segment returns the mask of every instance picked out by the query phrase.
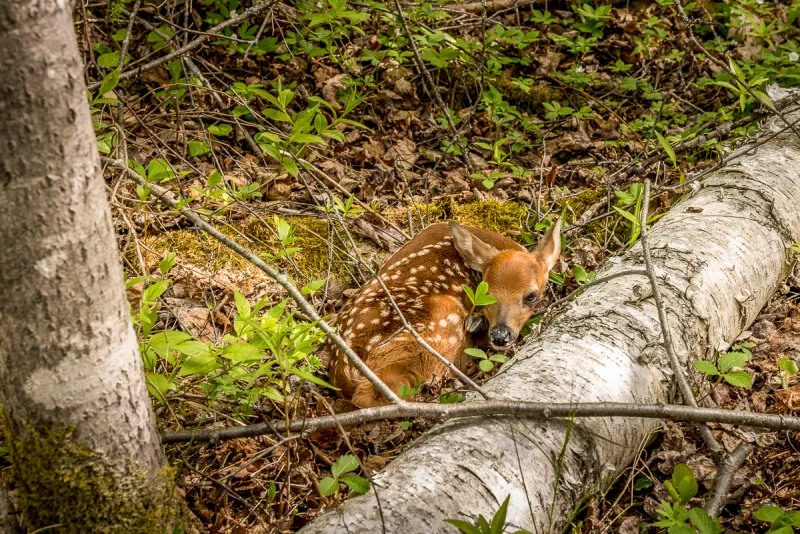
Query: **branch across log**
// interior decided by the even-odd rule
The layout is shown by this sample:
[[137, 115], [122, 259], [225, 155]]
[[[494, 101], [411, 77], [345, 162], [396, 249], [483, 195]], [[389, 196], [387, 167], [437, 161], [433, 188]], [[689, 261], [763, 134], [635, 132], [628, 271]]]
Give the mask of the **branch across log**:
[[[433, 418], [448, 420], [462, 417], [512, 415], [541, 420], [598, 417], [632, 417], [667, 420], [699, 422], [708, 422], [783, 430], [800, 431], [800, 417], [674, 405], [645, 405], [614, 403], [542, 403], [511, 401], [487, 401], [461, 404], [435, 404], [409, 403], [376, 407], [336, 415], [294, 420], [287, 428], [292, 432], [308, 432], [341, 426], [346, 427], [372, 421], [397, 418]], [[224, 428], [167, 432], [162, 435], [162, 443], [213, 441], [251, 437], [269, 434], [281, 434], [287, 431], [286, 424], [280, 420], [268, 423]]]
[[[503, 417], [464, 417], [436, 426], [372, 479], [380, 499], [380, 508], [373, 492], [347, 501], [301, 530], [304, 534], [398, 532], [453, 532], [444, 519], [492, 515], [509, 494], [508, 529], [559, 530], [583, 495], [628, 465], [656, 426], [652, 419], [615, 417], [576, 419], [569, 430], [565, 420], [533, 420], [510, 415]], [[790, 259], [787, 247], [800, 238], [800, 141], [790, 130], [757, 147], [743, 146], [727, 168], [707, 178], [696, 193], [676, 206], [652, 228], [649, 235], [653, 261], [677, 355], [683, 367], [695, 359], [713, 359], [716, 349], [723, 350], [749, 325], [780, 283]], [[645, 276], [623, 276], [586, 290], [558, 316], [540, 338], [526, 345], [484, 388], [494, 399], [565, 403], [592, 402], [656, 404], [672, 402], [676, 395], [672, 372], [663, 346], [660, 322]], [[642, 249], [638, 245], [599, 276], [643, 268]], [[786, 125], [771, 120], [764, 135], [770, 135]], [[796, 108], [784, 115], [793, 121], [800, 117]]]

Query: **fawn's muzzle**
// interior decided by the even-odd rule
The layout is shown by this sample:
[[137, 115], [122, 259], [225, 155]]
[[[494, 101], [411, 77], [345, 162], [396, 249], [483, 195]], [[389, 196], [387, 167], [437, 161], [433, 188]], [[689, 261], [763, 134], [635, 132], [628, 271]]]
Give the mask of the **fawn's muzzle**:
[[514, 339], [514, 333], [506, 324], [496, 324], [490, 331], [489, 335], [492, 345], [496, 348], [506, 348], [511, 345]]

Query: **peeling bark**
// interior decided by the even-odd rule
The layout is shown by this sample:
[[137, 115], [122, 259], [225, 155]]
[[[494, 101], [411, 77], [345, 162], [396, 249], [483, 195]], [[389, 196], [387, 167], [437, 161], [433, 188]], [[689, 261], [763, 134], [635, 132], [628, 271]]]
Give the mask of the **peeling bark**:
[[143, 377], [142, 364], [125, 297], [123, 279], [88, 106], [70, 8], [66, 0], [6, 0], [0, 3], [0, 152], [0, 378], [0, 400], [21, 510], [30, 530], [47, 527], [53, 531], [110, 532], [146, 532], [158, 525], [164, 526], [172, 515], [167, 469]]
[[[630, 463], [657, 424], [651, 420], [614, 418], [575, 420], [562, 460], [558, 459], [565, 442], [567, 423], [561, 420], [539, 422], [514, 417], [468, 418], [443, 424], [428, 432], [373, 479], [382, 506], [379, 513], [374, 492], [349, 500], [300, 531], [305, 534], [347, 533], [456, 532], [443, 519], [491, 516], [510, 493], [507, 521], [510, 531], [520, 528], [541, 532], [558, 531], [582, 497], [601, 486]], [[746, 145], [727, 168], [709, 177], [693, 195], [671, 209], [650, 231], [652, 253], [678, 355], [686, 365], [696, 359], [712, 357], [715, 348], [724, 349], [749, 325], [777, 287], [787, 268], [787, 247], [800, 237], [800, 141], [790, 132], [779, 135], [751, 153]], [[646, 275], [620, 277], [589, 289], [560, 314], [539, 338], [530, 342], [484, 388], [495, 398], [550, 402], [621, 402], [649, 404], [674, 401], [676, 393], [667, 357], [661, 343], [661, 329]], [[641, 246], [636, 246], [597, 277], [643, 267]], [[791, 121], [799, 120], [800, 111], [787, 114]], [[785, 125], [771, 122], [772, 132]]]

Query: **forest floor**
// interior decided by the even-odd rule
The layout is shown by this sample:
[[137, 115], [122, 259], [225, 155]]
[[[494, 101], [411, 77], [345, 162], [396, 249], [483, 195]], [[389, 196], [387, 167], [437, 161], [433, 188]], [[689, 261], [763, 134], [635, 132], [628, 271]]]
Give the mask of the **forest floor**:
[[[133, 168], [148, 184], [167, 187], [221, 231], [290, 275], [322, 314], [334, 313], [374, 267], [428, 223], [450, 219], [497, 230], [525, 244], [534, 243], [557, 218], [564, 219], [564, 251], [551, 277], [551, 303], [593, 278], [606, 260], [624, 252], [637, 238], [643, 178], [652, 179], [656, 195], [649, 200], [653, 221], [690, 189], [680, 187], [720, 164], [768, 115], [766, 85], [800, 85], [800, 1], [698, 1], [684, 4], [698, 49], [673, 1], [595, 3], [487, 0], [482, 3], [405, 3], [340, 0], [277, 2], [242, 19], [243, 10], [259, 3], [236, 0], [79, 2], [74, 23], [85, 62], [100, 153]], [[128, 293], [161, 430], [170, 431], [300, 419], [352, 409], [328, 388], [320, 333], [266, 275], [165, 208], [105, 159], [104, 171], [128, 282]], [[210, 533], [293, 532], [352, 493], [349, 485], [319, 484], [352, 453], [361, 461], [355, 472], [366, 477], [382, 469], [430, 426], [423, 420], [373, 422], [348, 429], [167, 446], [167, 451], [192, 512]], [[787, 414], [800, 410], [800, 385], [795, 375], [800, 354], [800, 282], [793, 274], [731, 350], [745, 355], [746, 384], [692, 372], [700, 405]], [[664, 484], [679, 463], [689, 464], [702, 489], [693, 503], [700, 503], [712, 487], [716, 467], [693, 426], [666, 422], [629, 469], [604, 491], [591, 493], [565, 530], [577, 533], [655, 532], [662, 501], [671, 501]], [[767, 531], [769, 524], [752, 517], [765, 504], [800, 510], [800, 435], [712, 424], [715, 435], [730, 449], [743, 440], [755, 448], [734, 481], [721, 524], [731, 532]], [[121, 50], [126, 73], [200, 40], [203, 45], [117, 81]], [[254, 332], [273, 342], [254, 359], [228, 347], [254, 339]], [[431, 402], [458, 386], [449, 383], [440, 391], [409, 392]], [[472, 378], [480, 383], [496, 372], [473, 367]], [[556, 312], [544, 301], [534, 324]], [[367, 258], [365, 266], [354, 259], [353, 245]], [[0, 468], [7, 469], [6, 449], [0, 448]]]

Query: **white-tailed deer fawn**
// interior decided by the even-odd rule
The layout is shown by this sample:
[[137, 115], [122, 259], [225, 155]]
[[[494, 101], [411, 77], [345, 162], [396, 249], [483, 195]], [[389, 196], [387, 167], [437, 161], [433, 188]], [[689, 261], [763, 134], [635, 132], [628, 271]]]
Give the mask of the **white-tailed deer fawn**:
[[[450, 362], [462, 367], [464, 350], [473, 344], [472, 336], [466, 326], [472, 305], [463, 288], [467, 286], [474, 287], [482, 280], [487, 282], [490, 293], [497, 301], [478, 310], [488, 323], [488, 338], [494, 350], [507, 350], [516, 339], [523, 325], [532, 316], [534, 304], [546, 288], [549, 270], [555, 265], [560, 253], [560, 220], [542, 238], [533, 253], [497, 232], [450, 223], [434, 224], [421, 232], [395, 253], [380, 269], [379, 275], [406, 319], [422, 338]], [[373, 279], [362, 287], [343, 307], [335, 319], [342, 336], [365, 362], [393, 391], [398, 392], [403, 385], [413, 387], [436, 376], [441, 378], [449, 373], [445, 365], [423, 347], [406, 331], [377, 280]], [[334, 385], [358, 407], [380, 406], [388, 402], [358, 372], [335, 345], [329, 344], [331, 359], [330, 377]]]

